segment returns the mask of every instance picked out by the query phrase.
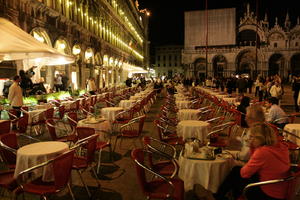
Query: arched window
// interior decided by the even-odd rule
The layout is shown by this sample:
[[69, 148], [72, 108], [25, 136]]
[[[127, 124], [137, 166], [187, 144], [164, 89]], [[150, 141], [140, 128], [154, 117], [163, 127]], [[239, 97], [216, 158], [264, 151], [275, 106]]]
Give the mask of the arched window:
[[274, 43], [274, 48], [277, 48], [277, 43]]
[[298, 46], [298, 42], [296, 42], [295, 44], [296, 48]]

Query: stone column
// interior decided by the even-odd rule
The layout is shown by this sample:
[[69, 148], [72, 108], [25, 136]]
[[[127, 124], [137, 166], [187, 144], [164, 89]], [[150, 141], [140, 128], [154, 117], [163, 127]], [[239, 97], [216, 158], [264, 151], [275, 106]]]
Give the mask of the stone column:
[[99, 84], [99, 88], [103, 88], [103, 71], [101, 68], [99, 71], [99, 77], [100, 79]]
[[113, 88], [115, 80], [114, 73], [115, 75], [114, 71], [116, 70], [112, 69], [111, 72], [111, 85]]

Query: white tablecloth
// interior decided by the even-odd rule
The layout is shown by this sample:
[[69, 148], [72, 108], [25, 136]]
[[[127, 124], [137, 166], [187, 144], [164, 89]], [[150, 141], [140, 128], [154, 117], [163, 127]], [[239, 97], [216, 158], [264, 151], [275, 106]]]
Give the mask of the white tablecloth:
[[99, 134], [99, 140], [104, 141], [108, 140], [109, 139], [105, 133], [100, 131], [101, 130], [105, 130], [103, 131], [110, 132], [111, 130], [111, 126], [109, 122], [110, 121], [106, 121], [97, 123], [91, 123], [86, 120], [88, 119], [85, 119], [78, 121], [77, 127], [85, 127], [94, 128], [97, 134]]
[[[285, 124], [284, 130], [285, 130], [294, 134], [300, 137], [300, 124], [287, 124], [286, 126]], [[287, 139], [297, 144], [298, 145], [300, 145], [300, 140], [295, 138], [296, 137], [290, 136], [292, 135], [287, 135]]]
[[184, 185], [185, 191], [192, 190], [195, 183], [196, 184], [200, 184], [206, 189], [214, 193], [216, 193], [220, 185], [224, 180], [229, 173], [231, 169], [235, 163], [232, 158], [226, 159], [216, 158], [216, 160], [196, 160], [190, 159], [180, 156], [179, 159], [179, 177], [184, 181]]
[[192, 103], [190, 102], [192, 101], [176, 101], [176, 105], [178, 109], [186, 109], [190, 108]]
[[[17, 150], [17, 155], [16, 166], [14, 176], [16, 178], [20, 172], [24, 170], [46, 161], [54, 158], [60, 154], [67, 151], [69, 149], [68, 144], [67, 144], [63, 142], [51, 141], [47, 141], [49, 142], [40, 142], [27, 145], [22, 147]], [[34, 176], [37, 177], [41, 175], [43, 175], [42, 179], [45, 181], [53, 181], [53, 176], [51, 168], [46, 167], [48, 168], [41, 168], [33, 171]]]
[[200, 111], [197, 109], [182, 109], [180, 110], [179, 110], [177, 114], [178, 120], [182, 121], [183, 120], [197, 120], [199, 119], [199, 115]]
[[177, 133], [178, 135], [183, 137], [183, 139], [194, 138], [196, 138], [203, 142], [206, 140], [206, 137], [209, 131], [209, 123], [203, 121], [191, 120], [182, 120], [184, 121], [180, 121], [177, 125]]
[[225, 94], [220, 95], [219, 93], [218, 95], [215, 96], [220, 99], [227, 98], [229, 96]]
[[234, 104], [236, 102], [236, 98], [223, 98], [224, 101], [226, 101], [230, 104]]
[[[42, 113], [47, 110], [45, 109], [35, 109], [37, 110], [33, 110], [28, 112], [29, 116], [28, 119], [28, 123], [31, 124], [33, 122], [38, 122], [36, 121], [40, 120], [44, 118], [44, 115]], [[40, 112], [41, 114], [39, 114]]]
[[131, 107], [135, 104], [136, 100], [121, 100], [119, 104], [120, 107], [127, 109]]
[[38, 110], [36, 109], [45, 109], [54, 108], [54, 105], [50, 103], [46, 103], [46, 104], [35, 105], [34, 108], [34, 109]]
[[131, 95], [130, 100], [138, 100], [143, 99], [143, 96], [132, 96]]
[[109, 121], [112, 122], [115, 120], [115, 116], [120, 112], [124, 110], [122, 107], [105, 107], [107, 108], [102, 108], [101, 113], [102, 116]]
[[62, 104], [60, 105], [64, 105], [66, 110], [70, 110], [71, 108], [74, 109], [76, 108], [76, 104], [75, 101], [64, 101], [60, 103]]

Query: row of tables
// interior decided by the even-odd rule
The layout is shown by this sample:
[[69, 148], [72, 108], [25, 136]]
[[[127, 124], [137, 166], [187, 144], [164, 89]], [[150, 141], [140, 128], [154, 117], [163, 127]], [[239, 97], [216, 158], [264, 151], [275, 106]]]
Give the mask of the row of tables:
[[[18, 174], [24, 170], [53, 158], [64, 152], [68, 151], [69, 147], [67, 143], [54, 141], [43, 142], [33, 143], [22, 147], [17, 150], [17, 157], [16, 166], [14, 174], [14, 177], [17, 178]], [[107, 107], [101, 109], [101, 114], [102, 118], [89, 118], [81, 120], [78, 122], [77, 126], [94, 128], [99, 135], [99, 140], [106, 141], [111, 137], [106, 134], [111, 132], [112, 123], [115, 119], [115, 116], [120, 112], [131, 107], [139, 100], [144, 98], [153, 91], [150, 87], [144, 91], [138, 93], [133, 96], [139, 98], [132, 98], [135, 100], [123, 100], [119, 103], [120, 107]], [[34, 176], [36, 177], [42, 174], [43, 181], [53, 181], [53, 176], [51, 172], [50, 168], [44, 167], [43, 169], [39, 169], [34, 171]], [[36, 109], [29, 112], [29, 115], [33, 116], [40, 112], [44, 112], [48, 108], [54, 106], [51, 104], [44, 104], [35, 106]], [[61, 103], [67, 105], [72, 105], [74, 102], [71, 101], [61, 102]]]
[[[229, 151], [228, 153], [219, 155], [213, 160], [192, 159], [185, 155], [181, 154], [178, 160], [179, 166], [179, 176], [184, 182], [185, 191], [192, 190], [195, 184], [200, 184], [206, 189], [214, 193], [217, 192], [220, 185], [233, 167], [237, 165], [241, 165], [241, 162], [234, 159], [234, 155], [239, 151]], [[201, 111], [197, 109], [191, 109], [192, 102], [189, 99], [189, 93], [181, 86], [177, 86], [178, 94], [174, 95], [176, 99], [176, 105], [179, 110], [177, 114], [178, 121], [180, 121], [177, 126], [177, 134], [187, 140], [190, 138], [196, 138], [203, 142], [205, 142], [208, 133], [211, 127], [209, 123], [198, 120]], [[238, 103], [236, 98], [232, 98], [215, 90], [208, 88], [198, 87], [195, 89], [201, 90], [204, 92], [217, 97], [218, 99], [226, 101], [230, 104], [237, 105]], [[296, 135], [300, 136], [300, 124], [287, 124], [284, 129]], [[300, 141], [293, 136], [287, 135], [287, 139], [300, 145]]]

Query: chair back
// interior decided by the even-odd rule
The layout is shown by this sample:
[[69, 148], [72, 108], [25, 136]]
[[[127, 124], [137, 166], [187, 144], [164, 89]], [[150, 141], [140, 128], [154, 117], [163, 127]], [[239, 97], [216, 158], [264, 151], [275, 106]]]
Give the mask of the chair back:
[[164, 157], [168, 159], [175, 159], [176, 157], [176, 151], [175, 147], [171, 145], [156, 139], [148, 136], [144, 136], [143, 139], [144, 144], [149, 151], [158, 153], [162, 155]]
[[162, 127], [159, 120], [154, 120], [154, 123], [157, 129], [158, 135], [160, 140], [162, 141], [164, 139], [163, 136], [163, 132]]
[[143, 167], [145, 158], [143, 149], [133, 149], [131, 153], [131, 157], [132, 159], [135, 163], [136, 170], [139, 184], [141, 187], [144, 193], [147, 193], [147, 182], [145, 170]]
[[57, 136], [55, 128], [55, 123], [53, 119], [47, 119], [46, 121], [46, 125], [49, 133], [52, 140], [55, 141], [58, 139]]
[[53, 160], [53, 168], [54, 180], [55, 188], [58, 189], [64, 188], [68, 183], [71, 176], [71, 172], [72, 168], [74, 154], [75, 150], [71, 150], [58, 156]]
[[49, 108], [45, 111], [45, 115], [44, 113], [46, 119], [52, 119], [54, 115], [54, 108]]
[[29, 116], [28, 113], [23, 112], [23, 116], [20, 118], [19, 119], [17, 124], [18, 126], [18, 132], [21, 133], [26, 133], [28, 125], [28, 120]]
[[59, 118], [62, 119], [64, 118], [65, 111], [65, 107], [66, 106], [63, 105], [59, 106], [58, 110], [59, 112]]
[[94, 128], [86, 127], [77, 127], [76, 129], [79, 141], [81, 139], [83, 139], [95, 134], [95, 130]]
[[75, 112], [68, 112], [67, 114], [69, 123], [73, 130], [74, 129], [75, 129], [77, 125], [78, 120], [77, 113]]
[[10, 109], [9, 108], [8, 113], [10, 120], [14, 120], [18, 118], [17, 115], [18, 115], [18, 111], [15, 109]]
[[10, 132], [11, 128], [11, 121], [9, 120], [1, 120], [0, 123], [0, 135], [5, 134]]
[[139, 130], [138, 131], [140, 136], [141, 134], [142, 133], [145, 120], [146, 116], [144, 115], [141, 116], [137, 118], [139, 118]]
[[89, 136], [88, 136], [84, 138], [78, 140], [73, 148], [75, 148], [83, 146], [86, 150], [85, 158], [86, 158], [87, 165], [90, 165], [94, 160], [97, 143], [97, 140], [99, 135], [98, 134], [94, 134]]
[[[299, 190], [300, 182], [300, 165], [299, 164], [296, 170], [293, 173], [292, 171], [291, 180], [290, 180], [288, 185], [287, 196], [287, 200], [294, 200], [296, 195]], [[299, 162], [298, 165], [299, 163], [300, 164]]]
[[6, 148], [1, 145], [3, 144], [0, 144], [0, 148], [1, 156], [8, 165], [15, 165], [16, 163], [16, 151], [13, 150], [17, 150], [19, 147], [19, 145], [17, 139], [17, 135], [13, 133], [7, 133], [9, 134], [4, 134], [0, 136], [0, 141], [5, 145], [11, 149]]
[[287, 183], [287, 187], [286, 194], [284, 198], [284, 199], [289, 200], [294, 200], [300, 185], [300, 166], [298, 165], [297, 169], [293, 171], [291, 171], [291, 175], [288, 177], [280, 179], [269, 180], [265, 181], [258, 182], [249, 184], [244, 188], [243, 192], [244, 198], [245, 196], [247, 200], [247, 191], [251, 188], [266, 185], [280, 183], [286, 182]]

